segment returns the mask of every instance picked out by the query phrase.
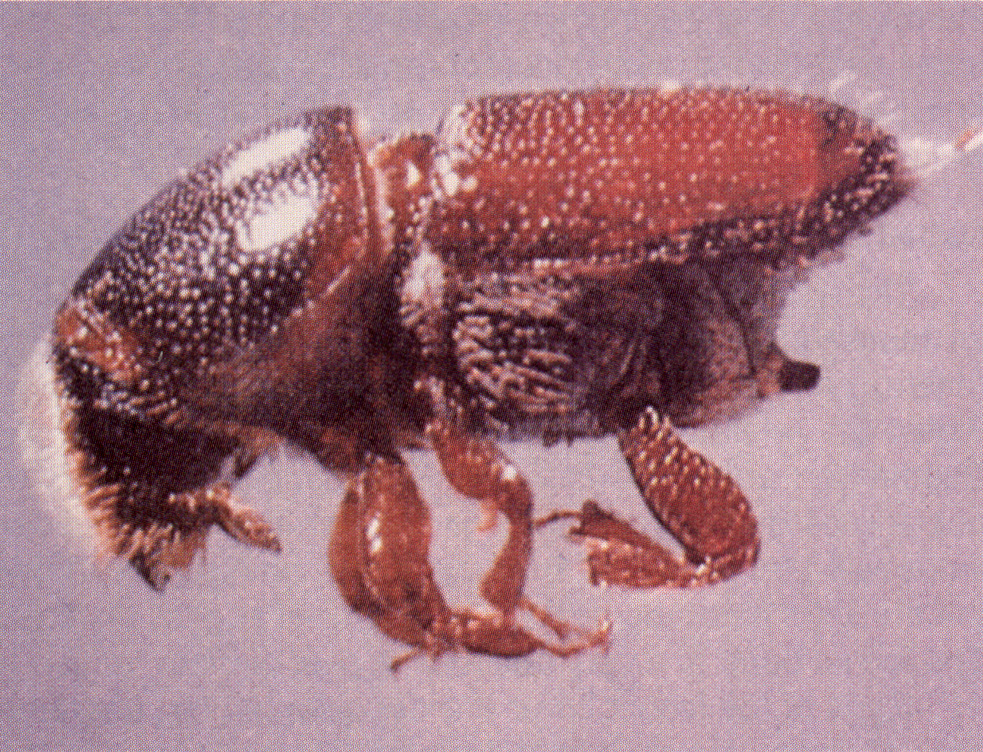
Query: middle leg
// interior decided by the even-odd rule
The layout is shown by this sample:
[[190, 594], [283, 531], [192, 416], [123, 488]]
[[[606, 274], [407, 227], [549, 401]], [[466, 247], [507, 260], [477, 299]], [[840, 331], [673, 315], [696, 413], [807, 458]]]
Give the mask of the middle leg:
[[[332, 572], [346, 602], [352, 609], [374, 620], [383, 632], [413, 649], [393, 662], [394, 671], [414, 656], [427, 655], [435, 658], [445, 652], [461, 649], [504, 657], [523, 656], [541, 648], [563, 657], [606, 642], [610, 628], [606, 624], [593, 633], [578, 632], [580, 638], [559, 643], [541, 639], [501, 613], [479, 613], [468, 610], [452, 610], [446, 603], [435, 580], [428, 556], [431, 531], [429, 512], [406, 466], [400, 461], [377, 457], [351, 482], [338, 515], [329, 551]], [[554, 626], [549, 620], [533, 610], [549, 626]]]
[[481, 595], [509, 619], [522, 602], [524, 585], [532, 547], [532, 495], [528, 483], [494, 441], [467, 436], [444, 421], [435, 421], [427, 430], [446, 478], [457, 492], [482, 502], [485, 515], [484, 527], [492, 527], [499, 512], [509, 521], [508, 539], [481, 583]]

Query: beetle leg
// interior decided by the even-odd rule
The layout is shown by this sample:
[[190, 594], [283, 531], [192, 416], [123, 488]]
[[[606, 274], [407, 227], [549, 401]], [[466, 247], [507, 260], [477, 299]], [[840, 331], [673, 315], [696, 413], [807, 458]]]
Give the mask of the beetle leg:
[[256, 510], [240, 503], [226, 484], [220, 482], [205, 492], [212, 510], [211, 515], [218, 526], [231, 537], [242, 543], [273, 551], [277, 553], [281, 552], [281, 544], [270, 523]]
[[[471, 652], [501, 657], [523, 657], [539, 649], [543, 649], [561, 658], [565, 658], [594, 647], [606, 647], [610, 638], [611, 622], [606, 618], [594, 632], [578, 630], [578, 639], [557, 643], [543, 640], [518, 625], [502, 623], [497, 617], [466, 611], [453, 613], [450, 625], [461, 647]], [[409, 661], [428, 652], [424, 649], [415, 648], [394, 659], [390, 665], [391, 671], [396, 672]]]
[[[647, 505], [659, 521], [681, 543], [685, 556], [680, 558], [612, 514], [601, 509], [593, 502], [587, 502], [579, 514], [579, 523], [570, 533], [586, 538], [589, 547], [588, 560], [592, 581], [634, 587], [676, 586], [683, 587], [712, 583], [736, 574], [754, 564], [760, 549], [756, 522], [747, 500], [733, 479], [689, 447], [674, 433], [668, 420], [648, 408], [633, 427], [619, 432], [619, 446]], [[561, 512], [554, 517], [568, 516]]]
[[532, 547], [532, 494], [527, 481], [494, 441], [465, 435], [445, 421], [437, 420], [427, 430], [446, 477], [457, 492], [482, 501], [493, 525], [495, 513], [501, 512], [509, 522], [509, 535], [502, 549], [481, 583], [481, 595], [500, 611], [506, 623], [511, 623], [516, 609], [526, 610], [564, 641], [574, 632], [581, 638], [560, 646], [538, 642], [538, 646], [562, 656], [603, 643], [607, 638], [610, 629], [605, 621], [596, 631], [591, 632], [559, 619], [522, 595]]
[[524, 656], [540, 648], [564, 656], [606, 642], [610, 628], [605, 624], [594, 633], [581, 633], [579, 638], [559, 645], [541, 639], [501, 614], [480, 614], [469, 610], [455, 611], [448, 607], [436, 583], [428, 560], [431, 529], [429, 512], [406, 466], [397, 461], [377, 457], [350, 485], [342, 503], [331, 540], [329, 554], [331, 569], [345, 602], [354, 610], [374, 620], [384, 633], [414, 648], [393, 661], [394, 671], [414, 657], [425, 654], [435, 658], [448, 651], [459, 649], [505, 657]]
[[[162, 590], [175, 569], [188, 569], [198, 551], [203, 550], [209, 529], [215, 524], [240, 542], [278, 552], [281, 544], [272, 528], [259, 512], [240, 503], [224, 480], [213, 480], [225, 459], [240, 460], [248, 454], [241, 449], [228, 450], [223, 440], [190, 430], [155, 428], [83, 405], [72, 405], [65, 429], [74, 460], [70, 470], [79, 487], [81, 504], [95, 528], [97, 550], [100, 557], [117, 556], [127, 559], [153, 589]], [[174, 450], [181, 440], [191, 449], [181, 453]]]
[[153, 589], [162, 591], [174, 569], [188, 569], [198, 551], [203, 550], [209, 529], [216, 524], [237, 541], [279, 553], [281, 545], [272, 527], [259, 512], [240, 503], [224, 482], [191, 491], [167, 493], [148, 485], [131, 482], [125, 485], [97, 486], [86, 495], [84, 503], [95, 524], [98, 533], [100, 554], [125, 557]]
[[559, 643], [541, 639], [519, 625], [502, 620], [500, 616], [476, 613], [466, 610], [455, 614], [455, 627], [460, 635], [461, 643], [470, 652], [489, 654], [501, 657], [522, 657], [542, 648], [559, 657], [569, 657], [590, 648], [607, 645], [610, 637], [611, 625], [606, 617], [595, 631], [589, 631], [563, 624], [550, 615], [536, 607], [533, 613], [556, 631], [568, 633], [573, 629], [578, 634], [578, 638]]
[[277, 552], [281, 551], [279, 541], [271, 526], [259, 512], [239, 503], [226, 484], [220, 483], [192, 491], [168, 492], [136, 480], [125, 484], [96, 485], [86, 492], [83, 503], [96, 528], [100, 556], [119, 556], [128, 560], [152, 588], [162, 591], [174, 569], [188, 569], [198, 551], [204, 549], [209, 527], [216, 525], [240, 542]]
[[451, 614], [437, 586], [428, 560], [431, 529], [429, 512], [406, 467], [399, 462], [378, 458], [351, 482], [340, 507], [329, 549], [331, 570], [344, 599], [353, 610], [373, 619], [385, 634], [435, 657], [452, 647], [435, 637], [447, 630], [439, 624], [449, 622]]
[[523, 604], [522, 594], [532, 546], [532, 495], [528, 483], [494, 441], [472, 437], [461, 433], [445, 421], [436, 421], [427, 430], [447, 480], [458, 492], [482, 502], [492, 525], [497, 512], [504, 514], [509, 524], [508, 538], [495, 561], [482, 580], [480, 593], [508, 618]]

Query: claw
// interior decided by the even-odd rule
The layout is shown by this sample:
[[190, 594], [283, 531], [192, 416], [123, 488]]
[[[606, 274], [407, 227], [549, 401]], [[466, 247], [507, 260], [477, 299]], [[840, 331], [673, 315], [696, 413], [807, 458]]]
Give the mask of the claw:
[[538, 528], [548, 525], [560, 520], [569, 519], [581, 520], [581, 512], [574, 510], [554, 510], [546, 515], [533, 519], [533, 527]]

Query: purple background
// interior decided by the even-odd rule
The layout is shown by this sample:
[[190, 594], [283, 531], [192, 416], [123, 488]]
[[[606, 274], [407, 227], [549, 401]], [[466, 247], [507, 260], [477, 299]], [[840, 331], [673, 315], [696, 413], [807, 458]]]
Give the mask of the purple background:
[[[45, 750], [378, 749], [980, 749], [981, 687], [981, 425], [983, 328], [979, 318], [982, 153], [933, 176], [912, 198], [847, 247], [847, 260], [817, 274], [792, 300], [781, 334], [789, 354], [822, 363], [824, 376], [815, 392], [775, 398], [739, 421], [685, 435], [739, 480], [759, 515], [764, 545], [758, 568], [721, 586], [689, 592], [605, 592], [587, 587], [581, 552], [556, 529], [539, 536], [529, 593], [558, 612], [591, 624], [609, 610], [616, 626], [612, 648], [563, 661], [544, 654], [510, 662], [461, 654], [411, 663], [395, 679], [385, 667], [401, 649], [343, 606], [328, 573], [324, 546], [343, 487], [301, 457], [259, 467], [240, 490], [275, 523], [287, 550], [279, 557], [245, 549], [215, 534], [205, 564], [174, 580], [163, 598], [153, 594], [124, 566], [99, 575], [35, 495], [17, 459], [13, 394], [21, 363], [47, 329], [52, 312], [90, 256], [129, 215], [181, 169], [247, 130], [317, 104], [357, 104], [372, 134], [432, 129], [446, 110], [470, 95], [545, 88], [656, 84], [666, 79], [793, 86], [821, 95], [845, 71], [857, 77], [840, 98], [891, 121], [899, 133], [951, 139], [983, 117], [983, 5], [689, 5], [50, 5], [2, 5], [0, 184], [4, 406], [1, 414], [3, 503], [0, 515], [0, 748]], [[610, 439], [551, 449], [522, 444], [508, 449], [531, 479], [542, 511], [594, 497], [634, 518], [646, 516]], [[450, 493], [430, 455], [409, 458], [433, 506], [437, 525], [434, 560], [451, 601], [472, 600], [473, 581], [494, 554], [496, 537], [477, 533], [478, 508]]]

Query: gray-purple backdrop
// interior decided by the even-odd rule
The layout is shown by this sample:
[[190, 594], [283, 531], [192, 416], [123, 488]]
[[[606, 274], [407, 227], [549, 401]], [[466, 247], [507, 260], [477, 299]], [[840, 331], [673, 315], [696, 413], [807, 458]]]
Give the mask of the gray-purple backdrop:
[[[792, 86], [820, 95], [845, 72], [857, 77], [842, 95], [905, 133], [951, 139], [983, 117], [983, 5], [936, 4], [616, 5], [0, 5], [0, 229], [4, 401], [1, 413], [3, 502], [0, 512], [0, 748], [45, 750], [398, 749], [979, 749], [983, 704], [981, 615], [983, 324], [980, 320], [983, 153], [941, 172], [846, 250], [846, 261], [822, 271], [794, 295], [781, 333], [790, 355], [822, 363], [824, 377], [815, 392], [778, 397], [739, 421], [685, 435], [741, 482], [760, 519], [764, 548], [757, 568], [721, 586], [690, 592], [602, 592], [586, 586], [581, 550], [555, 529], [539, 536], [529, 592], [557, 612], [591, 624], [609, 610], [615, 625], [613, 646], [564, 662], [544, 654], [512, 662], [465, 655], [414, 661], [395, 679], [386, 666], [401, 649], [341, 603], [327, 570], [324, 546], [343, 487], [297, 456], [260, 467], [241, 492], [273, 521], [287, 549], [279, 558], [212, 536], [205, 565], [155, 596], [124, 566], [97, 575], [33, 492], [16, 458], [13, 394], [20, 364], [49, 325], [51, 313], [90, 257], [125, 219], [178, 171], [245, 131], [316, 104], [358, 104], [372, 134], [433, 127], [452, 105], [471, 95], [532, 89], [656, 84], [666, 79]], [[647, 516], [612, 443], [607, 440], [545, 449], [525, 444], [508, 449], [533, 482], [541, 511], [594, 497], [639, 520]], [[435, 510], [437, 571], [453, 600], [471, 599], [473, 581], [495, 551], [494, 537], [475, 532], [478, 508], [447, 490], [430, 455], [410, 457]]]

